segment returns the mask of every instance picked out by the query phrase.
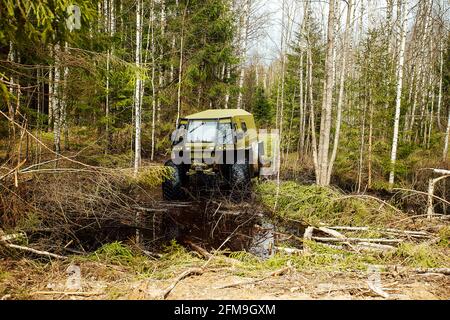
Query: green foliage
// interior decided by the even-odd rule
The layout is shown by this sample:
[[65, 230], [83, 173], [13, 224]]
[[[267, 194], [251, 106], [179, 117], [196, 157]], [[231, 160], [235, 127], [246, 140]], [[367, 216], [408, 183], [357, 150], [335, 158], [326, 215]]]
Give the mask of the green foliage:
[[446, 252], [441, 251], [434, 247], [430, 248], [430, 245], [424, 244], [420, 244], [402, 243], [393, 253], [388, 256], [392, 258], [397, 258], [402, 260], [402, 264], [413, 267], [433, 268], [436, 267], [448, 267], [450, 263], [450, 259]]
[[123, 265], [129, 265], [134, 262], [135, 256], [132, 251], [129, 247], [124, 245], [120, 242], [115, 242], [109, 243], [104, 245], [95, 251], [92, 255], [97, 259], [106, 262], [114, 264]]
[[346, 196], [337, 191], [327, 187], [323, 187], [315, 185], [303, 185], [293, 182], [281, 182], [279, 194], [277, 200], [276, 183], [268, 181], [257, 185], [256, 190], [263, 204], [272, 209], [277, 201], [277, 208], [275, 214], [282, 217], [303, 221], [306, 225], [317, 225], [322, 222], [322, 223], [334, 225], [367, 225], [380, 226], [395, 219], [399, 219], [402, 215], [390, 208], [382, 207], [376, 201], [369, 199], [362, 199]]
[[444, 226], [439, 230], [439, 234], [440, 240], [439, 244], [444, 247], [450, 248], [450, 226]]
[[121, 242], [116, 241], [114, 242], [105, 244], [94, 252], [85, 257], [79, 256], [72, 258], [75, 260], [86, 261], [95, 261], [121, 266], [128, 268], [141, 275], [149, 274], [153, 269], [153, 263], [146, 257], [136, 252], [126, 245]]
[[253, 114], [258, 127], [263, 128], [267, 128], [272, 121], [273, 115], [273, 109], [267, 98], [263, 88], [259, 86], [256, 90], [255, 101], [252, 110]]

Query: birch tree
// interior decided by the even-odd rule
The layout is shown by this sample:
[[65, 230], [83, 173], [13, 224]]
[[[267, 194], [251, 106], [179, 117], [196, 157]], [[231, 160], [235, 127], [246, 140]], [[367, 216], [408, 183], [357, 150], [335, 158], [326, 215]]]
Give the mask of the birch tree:
[[244, 0], [242, 10], [240, 17], [239, 30], [239, 37], [240, 41], [239, 45], [240, 51], [240, 61], [239, 70], [240, 68], [238, 85], [239, 91], [237, 99], [236, 108], [240, 109], [242, 106], [242, 92], [244, 83], [245, 73], [245, 59], [247, 50], [248, 34], [249, 20], [251, 0]]
[[142, 90], [141, 69], [140, 71], [141, 63], [141, 52], [142, 30], [143, 11], [142, 10], [142, 0], [137, 0], [136, 5], [136, 32], [135, 61], [136, 69], [135, 78], [136, 76], [135, 85], [134, 97], [135, 121], [135, 135], [134, 158], [134, 173], [136, 177], [139, 167], [141, 163], [141, 127], [142, 105], [141, 100], [142, 96], [141, 92]]
[[342, 107], [344, 99], [344, 89], [345, 85], [347, 60], [350, 32], [351, 26], [350, 26], [352, 14], [353, 6], [353, 0], [348, 0], [348, 5], [347, 10], [345, 30], [344, 35], [342, 53], [341, 66], [340, 75], [339, 92], [337, 104], [337, 109], [336, 124], [334, 140], [332, 152], [328, 167], [327, 179], [326, 184], [329, 184], [330, 182], [333, 166], [336, 158], [339, 141], [341, 124], [342, 112]]
[[332, 114], [332, 103], [334, 84], [333, 55], [335, 43], [335, 36], [334, 32], [335, 24], [335, 0], [331, 0], [329, 3], [328, 22], [327, 27], [327, 43], [325, 63], [325, 69], [324, 90], [322, 102], [320, 132], [318, 150], [318, 168], [317, 172], [316, 183], [320, 185], [327, 185], [328, 179], [329, 152]]
[[448, 116], [446, 131], [444, 140], [443, 157], [443, 161], [446, 161], [448, 157], [448, 153], [450, 130], [450, 107], [448, 110]]
[[392, 141], [391, 157], [390, 161], [391, 167], [389, 178], [389, 184], [392, 189], [395, 177], [395, 168], [397, 156], [398, 138], [402, 96], [403, 76], [403, 69], [405, 56], [406, 34], [406, 24], [407, 18], [406, 14], [407, 8], [407, 0], [399, 0], [400, 4], [401, 12], [401, 38], [400, 47], [397, 65], [397, 80], [396, 99], [396, 103], [394, 121], [394, 129]]

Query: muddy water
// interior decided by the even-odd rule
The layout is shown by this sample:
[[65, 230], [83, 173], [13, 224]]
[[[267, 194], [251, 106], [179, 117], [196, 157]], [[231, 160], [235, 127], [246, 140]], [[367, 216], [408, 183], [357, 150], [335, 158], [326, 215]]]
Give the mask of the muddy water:
[[253, 203], [232, 203], [219, 199], [209, 200], [189, 202], [181, 205], [167, 204], [167, 210], [164, 214], [160, 235], [161, 243], [174, 239], [181, 244], [194, 243], [209, 251], [216, 249], [231, 251], [247, 251], [261, 258], [266, 259], [273, 255], [276, 238], [276, 226], [271, 221], [268, 213], [262, 208]]
[[263, 222], [260, 227], [254, 227], [253, 231], [254, 231], [253, 237], [247, 250], [249, 252], [260, 258], [266, 259], [270, 257], [274, 254], [275, 250], [275, 235], [274, 233], [276, 228], [274, 224], [267, 222]]

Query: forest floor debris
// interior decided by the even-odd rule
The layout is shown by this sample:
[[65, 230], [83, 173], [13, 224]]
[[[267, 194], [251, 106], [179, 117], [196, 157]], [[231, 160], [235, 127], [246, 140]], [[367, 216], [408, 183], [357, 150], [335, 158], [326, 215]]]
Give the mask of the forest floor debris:
[[[126, 176], [101, 173], [63, 173], [44, 176], [36, 173], [30, 180], [22, 181], [16, 191], [5, 189], [1, 199], [7, 213], [2, 216], [6, 228], [0, 232], [0, 299], [222, 299], [227, 298], [350, 299], [450, 299], [448, 270], [450, 266], [449, 229], [448, 221], [441, 219], [428, 219], [424, 216], [415, 218], [394, 208], [392, 204], [369, 197], [350, 197], [337, 190], [314, 186], [306, 186], [290, 181], [281, 183], [277, 212], [272, 212], [276, 183], [269, 181], [256, 183], [254, 197], [247, 202], [233, 203], [222, 194], [180, 203], [161, 202], [156, 192], [149, 187], [156, 172], [149, 170], [147, 179], [131, 180]], [[370, 281], [373, 268], [379, 270]], [[62, 184], [68, 179], [72, 179], [70, 184]], [[70, 276], [68, 269], [76, 272]], [[66, 285], [76, 281], [76, 286]]]

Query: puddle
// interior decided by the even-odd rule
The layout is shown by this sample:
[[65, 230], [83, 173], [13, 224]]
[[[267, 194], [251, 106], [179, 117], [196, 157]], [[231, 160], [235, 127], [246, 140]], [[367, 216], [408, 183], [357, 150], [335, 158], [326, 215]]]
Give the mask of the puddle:
[[292, 234], [304, 232], [295, 225], [290, 226], [284, 222], [272, 221], [269, 212], [255, 202], [248, 202], [234, 203], [217, 195], [215, 198], [205, 198], [189, 202], [156, 202], [152, 208], [137, 208], [137, 215], [131, 214], [122, 225], [115, 223], [101, 229], [94, 236], [90, 233], [81, 237], [84, 248], [90, 251], [96, 250], [101, 244], [114, 241], [138, 240], [144, 250], [155, 253], [159, 253], [164, 246], [173, 239], [192, 250], [189, 244], [195, 244], [209, 252], [219, 249], [227, 252], [247, 251], [262, 259], [267, 259], [274, 255], [277, 246], [286, 242], [280, 235], [280, 231]]
[[265, 222], [260, 225], [254, 227], [255, 233], [247, 251], [262, 259], [267, 259], [274, 255], [275, 239], [275, 226], [271, 223]]

